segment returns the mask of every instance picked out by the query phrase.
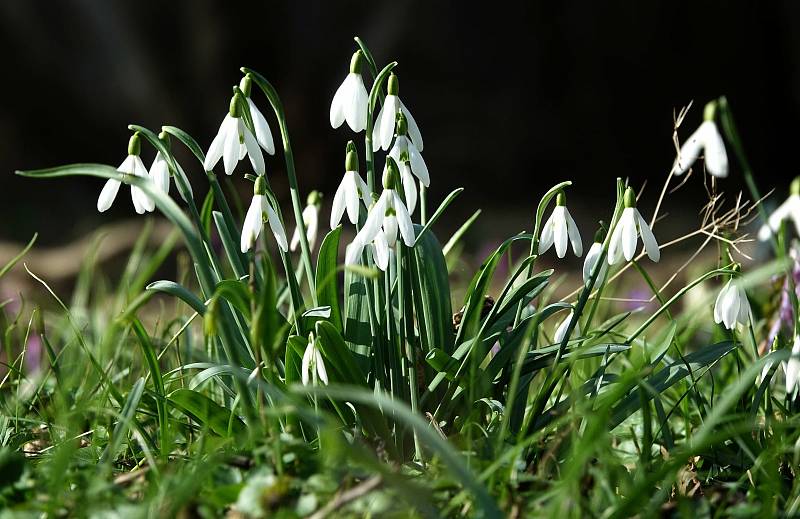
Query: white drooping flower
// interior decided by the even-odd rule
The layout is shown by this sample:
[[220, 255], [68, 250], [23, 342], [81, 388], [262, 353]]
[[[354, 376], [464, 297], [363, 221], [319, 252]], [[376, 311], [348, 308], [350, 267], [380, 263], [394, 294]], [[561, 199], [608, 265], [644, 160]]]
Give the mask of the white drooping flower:
[[241, 109], [240, 103], [244, 101], [240, 93], [236, 93], [231, 100], [229, 111], [224, 118], [217, 133], [210, 146], [204, 162], [205, 171], [211, 171], [219, 161], [223, 160], [224, 169], [226, 174], [230, 175], [240, 160], [247, 155], [256, 174], [261, 175], [265, 174], [265, 163], [259, 144], [252, 132], [247, 128], [240, 113]]
[[423, 142], [419, 128], [411, 113], [398, 96], [399, 88], [399, 82], [395, 74], [391, 74], [388, 81], [387, 95], [376, 119], [372, 134], [373, 152], [380, 150], [378, 149], [388, 150], [394, 134], [396, 117], [397, 112], [401, 111], [407, 120], [408, 128], [408, 133], [417, 150], [423, 152]]
[[566, 254], [568, 242], [571, 243], [573, 251], [576, 256], [581, 256], [582, 252], [582, 243], [579, 231], [565, 204], [566, 198], [564, 192], [559, 192], [557, 196], [556, 206], [548, 219], [545, 223], [542, 229], [538, 250], [538, 254], [543, 254], [554, 244], [558, 258], [563, 258]]
[[414, 143], [408, 136], [408, 127], [407, 118], [400, 111], [397, 115], [397, 132], [394, 144], [388, 155], [393, 158], [400, 167], [401, 177], [405, 198], [409, 212], [413, 213], [416, 206], [417, 196], [416, 182], [414, 176], [426, 187], [430, 186], [430, 181], [428, 169], [420, 152]]
[[168, 194], [170, 186], [170, 180], [169, 167], [167, 162], [159, 150], [156, 155], [153, 162], [150, 167], [149, 174], [157, 187], [166, 194]]
[[795, 336], [790, 358], [785, 365], [785, 383], [787, 395], [791, 395], [798, 384], [798, 375], [800, 375], [800, 336]]
[[254, 245], [260, 233], [263, 226], [264, 215], [265, 215], [278, 245], [284, 252], [288, 251], [288, 245], [285, 231], [280, 219], [270, 204], [266, 192], [266, 182], [263, 176], [259, 176], [256, 180], [254, 188], [254, 195], [244, 221], [241, 237], [241, 241], [240, 246], [243, 253], [249, 251]]
[[779, 230], [782, 222], [786, 219], [791, 219], [794, 224], [796, 232], [800, 235], [800, 177], [796, 177], [792, 182], [790, 188], [790, 196], [777, 208], [772, 213], [769, 217], [767, 222], [763, 224], [758, 233], [759, 240], [764, 241], [768, 240], [771, 236]]
[[683, 144], [673, 166], [673, 172], [676, 176], [686, 172], [696, 160], [703, 149], [705, 164], [707, 171], [715, 177], [723, 178], [728, 176], [728, 160], [724, 142], [714, 121], [716, 102], [711, 102], [706, 105], [704, 115], [704, 121], [698, 128]]
[[[584, 282], [587, 286], [591, 279], [592, 273], [597, 263], [601, 258], [603, 244], [599, 241], [595, 241], [591, 246], [585, 257], [583, 268], [583, 276]], [[603, 260], [597, 278], [598, 281], [603, 279], [608, 268], [608, 263]]]
[[649, 226], [635, 206], [635, 195], [632, 188], [628, 187], [624, 195], [624, 208], [621, 216], [614, 229], [609, 243], [608, 260], [610, 265], [616, 264], [624, 257], [626, 261], [632, 260], [636, 252], [638, 237], [641, 236], [644, 249], [652, 261], [658, 262], [660, 258], [660, 250], [657, 242]]
[[[329, 381], [323, 358], [312, 333], [310, 334], [307, 347], [304, 352], [301, 365], [301, 379], [303, 385], [309, 385], [312, 381], [316, 383], [316, 379], [327, 385]], [[314, 375], [316, 372], [316, 378]]]
[[353, 54], [348, 75], [336, 91], [331, 104], [330, 113], [330, 123], [333, 128], [338, 128], [346, 119], [348, 126], [357, 133], [366, 129], [369, 99], [369, 94], [366, 89], [361, 74], [361, 70], [364, 57], [362, 51], [358, 50]]
[[[275, 148], [273, 136], [270, 128], [263, 114], [252, 100], [251, 95], [252, 79], [250, 74], [246, 74], [240, 82], [240, 91], [244, 94], [251, 116], [255, 133], [256, 140], [260, 147], [264, 149], [269, 155], [275, 155]], [[246, 151], [246, 146], [243, 142], [240, 151], [240, 161]]]
[[716, 323], [723, 323], [727, 329], [733, 329], [739, 323], [746, 326], [749, 322], [751, 314], [749, 302], [745, 291], [738, 283], [733, 280], [729, 280], [720, 291], [714, 305], [714, 319]]
[[358, 223], [360, 204], [362, 200], [366, 208], [369, 204], [368, 196], [369, 190], [367, 185], [358, 173], [358, 159], [354, 144], [351, 140], [347, 146], [346, 152], [345, 171], [343, 178], [337, 189], [333, 200], [330, 219], [331, 230], [338, 226], [346, 209], [350, 222], [354, 225]]
[[[570, 311], [569, 315], [560, 323], [555, 331], [554, 336], [554, 343], [561, 343], [566, 335], [570, 322], [573, 318], [574, 314], [574, 311]], [[572, 333], [573, 336], [580, 336], [580, 329], [579, 324], [576, 320]]]
[[[151, 178], [140, 157], [140, 140], [139, 133], [137, 132], [129, 139], [128, 151], [128, 155], [116, 170], [121, 173], [149, 179]], [[97, 205], [98, 212], [104, 212], [110, 208], [114, 201], [118, 193], [121, 182], [116, 179], [109, 179], [105, 184], [98, 198]], [[135, 185], [131, 185], [131, 196], [134, 207], [138, 214], [143, 214], [146, 212], [152, 212], [155, 208], [155, 203], [144, 191]]]
[[364, 248], [371, 243], [375, 247], [376, 263], [380, 269], [386, 271], [389, 258], [389, 249], [395, 246], [398, 234], [398, 230], [406, 246], [411, 247], [415, 244], [415, 235], [413, 225], [407, 208], [394, 188], [397, 184], [399, 173], [397, 165], [392, 157], [387, 157], [383, 180], [384, 189], [380, 197], [370, 210], [364, 225], [353, 241], [346, 254], [346, 264], [352, 265], [358, 263]]
[[[318, 232], [318, 222], [321, 203], [321, 194], [317, 191], [313, 191], [308, 195], [307, 204], [302, 213], [303, 222], [306, 229], [306, 235], [310, 250], [314, 250]], [[290, 245], [290, 250], [295, 251], [300, 241], [299, 226], [295, 228]]]

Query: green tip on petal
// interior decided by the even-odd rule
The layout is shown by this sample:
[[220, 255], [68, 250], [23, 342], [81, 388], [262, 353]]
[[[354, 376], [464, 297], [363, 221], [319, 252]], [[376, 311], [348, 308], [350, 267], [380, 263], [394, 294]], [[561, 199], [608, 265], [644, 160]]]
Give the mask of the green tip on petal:
[[623, 201], [625, 208], [629, 208], [636, 207], [636, 197], [635, 193], [631, 187], [627, 187], [625, 192]]
[[364, 59], [364, 55], [363, 53], [359, 48], [352, 56], [350, 64], [350, 72], [353, 73], [360, 74]]
[[307, 206], [320, 206], [322, 201], [322, 194], [316, 190], [312, 190], [309, 194], [307, 198]]
[[256, 179], [254, 186], [254, 195], [265, 195], [267, 190], [267, 186], [265, 177], [263, 175], [259, 175]]
[[559, 206], [565, 206], [566, 204], [566, 196], [564, 192], [563, 191], [559, 191], [556, 198], [556, 205]]
[[708, 102], [705, 106], [704, 111], [704, 121], [714, 121], [717, 105], [716, 100]]
[[402, 111], [403, 110], [398, 110], [396, 117], [396, 132], [398, 136], [403, 136], [407, 135], [408, 127], [407, 120]]
[[239, 88], [245, 96], [249, 97], [251, 93], [252, 82], [251, 75], [247, 74], [240, 80]]
[[395, 95], [395, 96], [399, 94], [399, 80], [393, 72], [388, 79], [388, 85], [387, 89], [389, 95]]
[[386, 166], [384, 171], [383, 180], [383, 185], [384, 189], [394, 189], [399, 178], [399, 169], [395, 160], [391, 157], [386, 157]]
[[800, 175], [793, 180], [790, 186], [790, 194], [793, 195], [800, 195]]
[[346, 155], [345, 167], [345, 171], [353, 171], [357, 172], [359, 169], [359, 162], [358, 155], [355, 149], [355, 146], [353, 146], [352, 150], [348, 144]]
[[141, 150], [140, 137], [140, 133], [137, 131], [130, 137], [128, 147], [128, 155], [134, 155], [138, 156]]

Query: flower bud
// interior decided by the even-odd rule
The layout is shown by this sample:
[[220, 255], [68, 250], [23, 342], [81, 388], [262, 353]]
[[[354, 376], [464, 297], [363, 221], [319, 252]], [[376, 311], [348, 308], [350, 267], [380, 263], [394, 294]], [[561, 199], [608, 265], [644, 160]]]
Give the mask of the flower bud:
[[316, 190], [312, 190], [309, 194], [307, 198], [307, 206], [320, 206], [322, 201], [322, 194]]
[[383, 185], [384, 189], [394, 189], [397, 184], [397, 180], [399, 179], [399, 169], [395, 160], [391, 157], [386, 157], [386, 165], [384, 170], [383, 181]]
[[397, 77], [394, 73], [391, 73], [388, 80], [388, 85], [387, 89], [389, 95], [395, 95], [395, 96], [399, 94], [399, 81]]
[[254, 186], [254, 195], [265, 195], [267, 191], [267, 185], [265, 177], [263, 175], [259, 175], [256, 179]]
[[717, 105], [716, 101], [710, 101], [705, 105], [704, 112], [704, 121], [714, 121]]
[[240, 118], [240, 111], [239, 104], [241, 95], [237, 92], [232, 96], [229, 107], [229, 115], [235, 118]]
[[556, 198], [556, 206], [565, 206], [566, 204], [566, 196], [564, 192], [563, 191], [559, 191]]
[[358, 172], [359, 164], [358, 155], [355, 148], [355, 145], [350, 141], [347, 146], [346, 152], [345, 171], [353, 171]]
[[629, 208], [636, 207], [636, 196], [632, 188], [630, 186], [626, 188], [623, 201], [625, 208]]
[[138, 156], [141, 150], [140, 137], [140, 133], [137, 131], [130, 137], [128, 147], [128, 155], [134, 155]]
[[252, 81], [251, 76], [248, 72], [240, 81], [239, 88], [246, 97], [250, 97], [251, 91]]
[[360, 74], [363, 62], [365, 58], [363, 53], [359, 48], [352, 56], [350, 64], [350, 73]]
[[793, 180], [790, 186], [790, 194], [793, 195], [800, 195], [800, 175]]

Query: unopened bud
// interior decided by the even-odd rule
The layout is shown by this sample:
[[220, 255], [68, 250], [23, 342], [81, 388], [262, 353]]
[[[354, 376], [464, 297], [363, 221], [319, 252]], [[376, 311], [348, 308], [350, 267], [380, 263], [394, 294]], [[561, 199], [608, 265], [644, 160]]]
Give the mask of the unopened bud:
[[307, 206], [320, 206], [322, 201], [322, 194], [316, 190], [312, 190], [309, 194], [307, 198]]
[[347, 147], [346, 156], [345, 167], [345, 171], [353, 171], [357, 172], [359, 167], [358, 155], [355, 149], [355, 147], [353, 144], [352, 150], [350, 145], [352, 142], [351, 140]]
[[632, 188], [630, 186], [626, 188], [623, 201], [625, 208], [629, 208], [636, 207], [636, 196]]
[[396, 132], [398, 136], [403, 136], [407, 135], [408, 129], [407, 121], [405, 116], [402, 111], [403, 110], [398, 110], [396, 117]]
[[239, 88], [246, 97], [250, 97], [251, 92], [252, 82], [251, 75], [247, 74], [240, 80]]
[[790, 194], [793, 195], [800, 195], [800, 175], [793, 180], [790, 186]]
[[386, 157], [386, 165], [384, 170], [383, 181], [383, 185], [384, 189], [395, 189], [396, 184], [399, 177], [399, 171], [396, 161], [391, 157]]
[[393, 73], [389, 75], [387, 91], [389, 95], [393, 95], [397, 96], [399, 93], [399, 81], [396, 75]]

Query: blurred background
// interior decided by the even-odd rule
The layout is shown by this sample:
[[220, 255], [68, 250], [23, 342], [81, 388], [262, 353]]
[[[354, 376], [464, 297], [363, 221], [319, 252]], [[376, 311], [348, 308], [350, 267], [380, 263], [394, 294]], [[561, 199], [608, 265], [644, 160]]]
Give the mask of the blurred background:
[[[783, 198], [796, 169], [789, 156], [797, 140], [796, 124], [800, 107], [800, 4], [796, 2], [663, 1], [482, 3], [413, 1], [262, 2], [65, 0], [12, 0], [0, 2], [0, 41], [4, 50], [0, 129], [0, 239], [5, 245], [25, 242], [38, 230], [40, 247], [63, 247], [95, 230], [99, 225], [136, 216], [124, 190], [109, 213], [100, 216], [94, 206], [103, 181], [95, 179], [67, 179], [43, 182], [17, 177], [12, 172], [75, 162], [100, 162], [117, 166], [125, 156], [130, 122], [156, 129], [168, 123], [189, 131], [206, 149], [228, 107], [231, 86], [239, 82], [242, 64], [260, 71], [277, 87], [285, 105], [302, 192], [317, 188], [327, 195], [323, 218], [343, 171], [344, 143], [353, 136], [346, 126], [332, 131], [327, 118], [332, 95], [346, 74], [356, 35], [362, 36], [380, 65], [397, 59], [403, 100], [413, 112], [425, 139], [424, 155], [431, 174], [430, 204], [434, 207], [453, 187], [466, 187], [441, 224], [442, 240], [478, 207], [485, 209], [467, 244], [477, 252], [529, 226], [539, 196], [559, 180], [573, 179], [568, 202], [588, 242], [599, 218], [608, 218], [616, 176], [629, 177], [634, 186], [646, 185], [642, 205], [651, 211], [675, 155], [672, 137], [674, 111], [695, 100], [679, 135], [684, 139], [700, 124], [704, 102], [724, 93], [729, 98], [751, 162], [763, 191], [776, 187], [775, 201]], [[695, 225], [705, 194], [701, 175], [695, 175], [663, 207], [677, 226]], [[281, 153], [266, 160], [273, 184], [288, 209]], [[204, 177], [190, 157], [179, 155], [197, 191], [205, 193]], [[738, 164], [731, 156], [731, 176], [721, 187], [733, 196], [743, 187]], [[245, 196], [250, 185], [237, 177], [231, 185]], [[148, 167], [153, 155], [149, 149], [142, 155]], [[125, 227], [133, 240], [136, 227]], [[678, 234], [663, 226], [666, 237]], [[269, 113], [263, 97], [255, 99]]]

